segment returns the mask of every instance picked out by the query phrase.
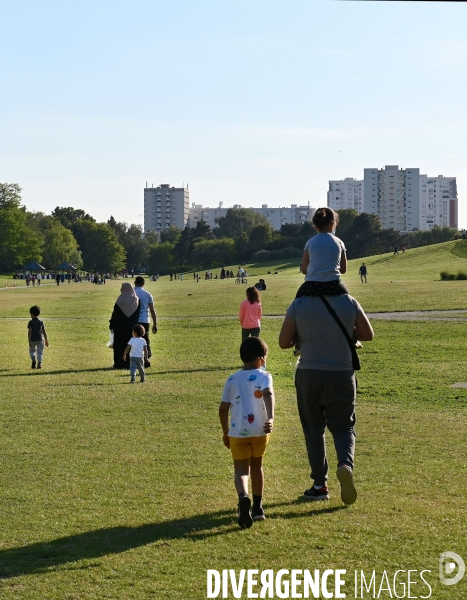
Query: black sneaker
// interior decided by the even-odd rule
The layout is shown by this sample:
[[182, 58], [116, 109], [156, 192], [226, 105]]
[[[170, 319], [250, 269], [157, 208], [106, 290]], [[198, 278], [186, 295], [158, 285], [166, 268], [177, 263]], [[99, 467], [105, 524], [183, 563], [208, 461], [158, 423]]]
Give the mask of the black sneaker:
[[356, 502], [357, 496], [357, 491], [354, 484], [352, 470], [347, 466], [343, 465], [337, 468], [337, 477], [341, 485], [341, 497], [343, 504], [350, 505]]
[[262, 507], [260, 507], [258, 508], [253, 510], [252, 513], [252, 517], [253, 521], [261, 521], [266, 519], [266, 516]]
[[43, 364], [39, 363], [38, 362], [37, 369], [42, 369], [42, 365]]
[[33, 369], [37, 368], [36, 367], [36, 361], [34, 360], [32, 360], [31, 367]]
[[135, 379], [133, 377], [130, 381], [130, 383], [135, 383]]
[[248, 496], [244, 496], [239, 500], [238, 507], [238, 523], [241, 529], [245, 529], [251, 527], [253, 523], [253, 519], [250, 511], [251, 505], [251, 501]]
[[327, 486], [323, 486], [319, 489], [317, 489], [313, 486], [304, 492], [303, 497], [309, 500], [316, 501], [322, 501], [329, 500], [329, 494]]

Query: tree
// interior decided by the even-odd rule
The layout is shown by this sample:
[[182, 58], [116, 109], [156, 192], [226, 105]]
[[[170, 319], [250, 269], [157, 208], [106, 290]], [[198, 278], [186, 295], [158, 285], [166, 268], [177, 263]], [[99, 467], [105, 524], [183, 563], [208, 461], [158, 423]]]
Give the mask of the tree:
[[25, 208], [21, 206], [21, 189], [18, 184], [0, 184], [0, 270], [12, 270], [20, 267], [31, 260], [41, 261], [43, 241], [37, 233], [27, 226], [27, 217]]
[[144, 237], [148, 244], [148, 246], [151, 246], [159, 243], [160, 241], [160, 237], [158, 232], [151, 230], [148, 231], [144, 233]]
[[149, 256], [149, 243], [143, 236], [142, 225], [131, 224], [124, 237], [123, 245], [127, 253], [127, 264], [128, 268], [137, 271], [146, 266]]
[[349, 239], [348, 234], [351, 229], [358, 214], [354, 209], [341, 209], [337, 211], [339, 217], [339, 221], [336, 230], [336, 235], [345, 242]]
[[22, 190], [18, 184], [14, 184], [0, 183], [0, 209], [15, 208], [20, 208], [21, 204], [21, 192]]
[[273, 231], [269, 223], [255, 226], [251, 231], [249, 237], [249, 251], [252, 253], [266, 248], [267, 244], [272, 240], [273, 236]]
[[215, 220], [217, 224], [217, 227], [214, 232], [217, 238], [228, 237], [235, 239], [239, 238], [242, 233], [244, 233], [248, 236], [254, 227], [260, 225], [269, 225], [269, 222], [265, 216], [250, 209], [240, 208], [241, 209], [228, 208], [225, 217], [217, 217]]
[[191, 228], [191, 232], [193, 240], [204, 239], [210, 240], [214, 238], [211, 228], [207, 222], [202, 219], [197, 222], [197, 223], [195, 228]]
[[81, 242], [80, 247], [82, 253], [84, 268], [89, 271], [100, 272], [115, 272], [125, 268], [125, 263], [126, 253], [124, 247], [120, 244], [116, 235], [106, 223], [98, 223], [88, 220], [84, 220], [79, 224]]
[[125, 246], [125, 237], [128, 229], [128, 225], [124, 222], [117, 222], [112, 215], [107, 223], [110, 228], [116, 234], [118, 239], [121, 244]]
[[193, 260], [194, 264], [203, 269], [221, 267], [230, 262], [235, 250], [235, 243], [233, 239], [229, 238], [223, 238], [221, 239], [215, 239], [211, 240], [201, 239], [195, 242], [193, 252]]
[[27, 223], [30, 228], [38, 233], [43, 239], [43, 263], [45, 267], [52, 269], [64, 261], [66, 261], [78, 267], [82, 267], [82, 259], [81, 254], [78, 249], [78, 244], [71, 231], [63, 226], [58, 219], [40, 212], [31, 213], [27, 212]]
[[85, 220], [95, 222], [94, 218], [81, 209], [75, 209], [71, 207], [56, 207], [52, 212], [52, 216], [56, 218], [61, 222], [63, 226], [69, 229], [73, 230], [75, 225], [80, 221]]
[[167, 228], [160, 231], [160, 238], [162, 243], [169, 242], [175, 244], [180, 236], [182, 230], [175, 226], [172, 225]]
[[174, 253], [175, 255], [175, 244], [168, 242], [163, 242], [161, 243], [150, 247], [149, 251], [149, 255], [147, 268], [149, 273], [156, 274], [156, 273], [165, 274], [172, 272], [175, 268]]

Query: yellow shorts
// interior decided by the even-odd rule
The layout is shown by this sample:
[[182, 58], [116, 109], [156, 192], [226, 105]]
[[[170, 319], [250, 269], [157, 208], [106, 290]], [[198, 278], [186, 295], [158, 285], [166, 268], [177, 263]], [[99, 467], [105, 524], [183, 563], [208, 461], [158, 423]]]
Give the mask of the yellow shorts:
[[263, 436], [241, 438], [229, 436], [230, 446], [233, 459], [236, 460], [248, 459], [252, 457], [256, 458], [264, 456], [270, 435], [268, 434]]

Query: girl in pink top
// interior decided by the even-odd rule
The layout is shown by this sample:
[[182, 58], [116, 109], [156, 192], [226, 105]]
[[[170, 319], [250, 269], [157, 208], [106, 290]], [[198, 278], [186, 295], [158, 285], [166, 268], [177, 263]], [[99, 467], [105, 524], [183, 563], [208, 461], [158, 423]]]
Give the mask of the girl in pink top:
[[260, 319], [262, 315], [262, 309], [259, 291], [254, 287], [249, 287], [246, 291], [246, 299], [241, 303], [239, 313], [239, 318], [242, 329], [242, 340], [243, 340], [250, 336], [260, 337]]

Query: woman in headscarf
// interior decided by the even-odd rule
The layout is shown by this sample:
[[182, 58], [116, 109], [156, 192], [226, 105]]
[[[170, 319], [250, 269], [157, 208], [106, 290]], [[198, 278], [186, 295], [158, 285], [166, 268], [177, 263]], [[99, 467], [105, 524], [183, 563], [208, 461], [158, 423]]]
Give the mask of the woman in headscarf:
[[131, 283], [122, 283], [121, 289], [121, 293], [116, 302], [110, 321], [109, 328], [114, 334], [113, 350], [114, 354], [114, 369], [129, 369], [129, 361], [123, 361], [123, 355], [128, 343], [132, 336], [132, 327], [138, 323], [140, 307], [138, 298]]

